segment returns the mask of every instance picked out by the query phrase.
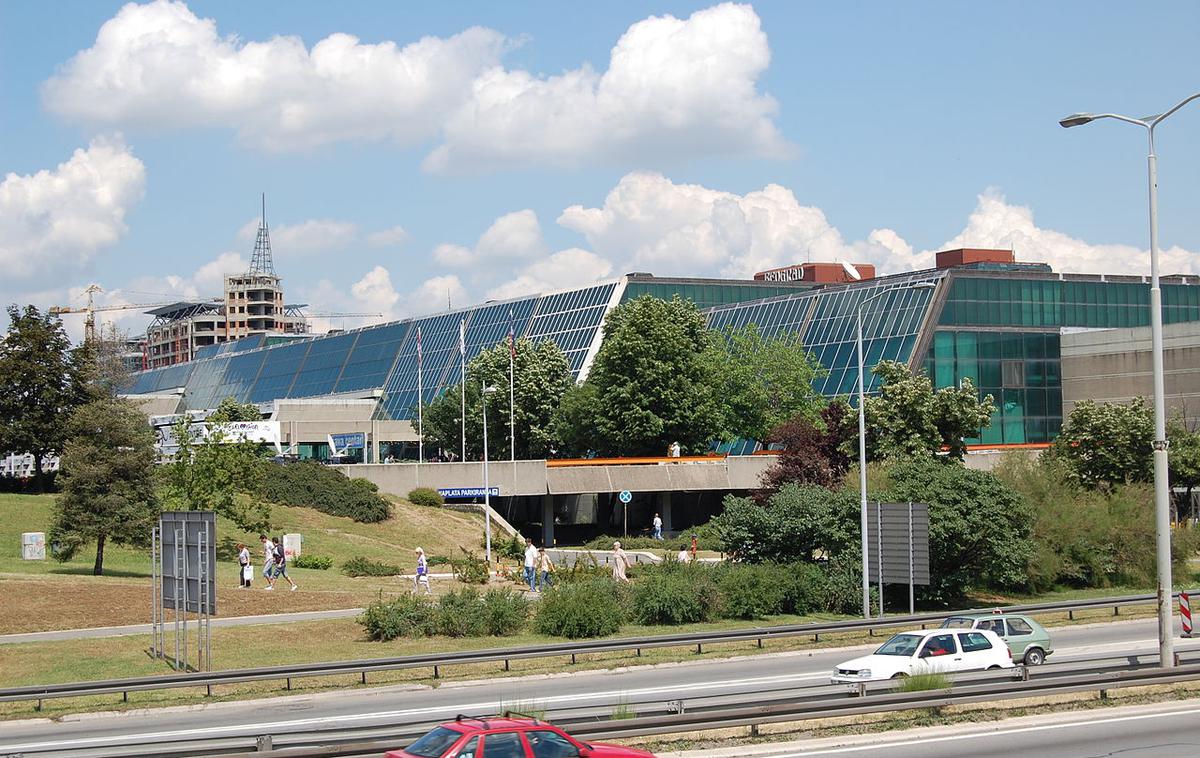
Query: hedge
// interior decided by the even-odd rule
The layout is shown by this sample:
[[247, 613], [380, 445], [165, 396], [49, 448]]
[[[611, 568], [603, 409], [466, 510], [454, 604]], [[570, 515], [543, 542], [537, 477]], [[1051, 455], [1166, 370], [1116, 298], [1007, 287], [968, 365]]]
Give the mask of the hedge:
[[386, 520], [390, 514], [390, 503], [378, 494], [378, 487], [365, 479], [349, 479], [338, 470], [310, 461], [271, 466], [266, 469], [259, 494], [266, 501], [291, 506], [309, 507], [331, 515], [348, 517], [357, 521], [371, 523]]

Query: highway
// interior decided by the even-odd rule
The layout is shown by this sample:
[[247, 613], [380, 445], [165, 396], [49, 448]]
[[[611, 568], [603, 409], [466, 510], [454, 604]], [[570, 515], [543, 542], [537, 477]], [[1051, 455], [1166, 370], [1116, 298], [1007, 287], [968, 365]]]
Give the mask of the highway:
[[[991, 724], [914, 730], [853, 740], [851, 744], [792, 746], [755, 754], [767, 758], [815, 758], [819, 756], [858, 756], [885, 755], [889, 758], [1021, 758], [1179, 758], [1200, 755], [1200, 706], [1192, 702], [1111, 709], [1093, 712], [1078, 712], [1026, 719], [1013, 719]], [[837, 740], [821, 740], [826, 744]]]
[[[565, 673], [546, 677], [511, 678], [477, 682], [445, 682], [438, 686], [408, 685], [284, 697], [234, 703], [214, 703], [199, 707], [149, 710], [111, 716], [65, 717], [57, 721], [39, 720], [0, 722], [0, 756], [21, 752], [43, 755], [103, 755], [83, 750], [85, 745], [126, 743], [133, 737], [148, 744], [213, 737], [284, 733], [288, 731], [367, 725], [452, 717], [455, 713], [486, 714], [506, 708], [560, 711], [567, 708], [608, 716], [618, 702], [690, 700], [703, 696], [720, 696], [718, 702], [743, 703], [753, 694], [756, 699], [771, 690], [810, 686], [829, 695], [845, 692], [845, 687], [826, 685], [832, 667], [868, 647], [839, 650], [757, 655], [739, 658], [596, 672]], [[1060, 665], [1085, 656], [1155, 651], [1157, 640], [1154, 619], [1052, 629], [1056, 650], [1048, 663]], [[1199, 640], [1178, 640], [1179, 650], [1200, 650]]]

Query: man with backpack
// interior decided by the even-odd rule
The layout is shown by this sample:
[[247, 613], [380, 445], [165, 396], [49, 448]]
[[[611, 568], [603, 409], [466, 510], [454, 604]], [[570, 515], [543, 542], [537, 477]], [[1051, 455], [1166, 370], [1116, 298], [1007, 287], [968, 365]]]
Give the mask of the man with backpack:
[[273, 576], [276, 581], [281, 577], [285, 578], [291, 586], [291, 591], [295, 591], [299, 588], [287, 573], [286, 560], [286, 555], [282, 538], [276, 537], [274, 545], [274, 571]]

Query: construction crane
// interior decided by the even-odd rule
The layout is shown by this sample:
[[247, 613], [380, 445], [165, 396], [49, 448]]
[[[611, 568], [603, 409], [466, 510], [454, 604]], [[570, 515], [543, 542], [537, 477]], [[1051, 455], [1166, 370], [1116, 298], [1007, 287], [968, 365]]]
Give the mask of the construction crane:
[[96, 306], [94, 302], [94, 295], [104, 291], [99, 285], [91, 284], [85, 289], [84, 293], [87, 297], [87, 305], [82, 307], [53, 306], [48, 309], [49, 315], [59, 315], [85, 313], [85, 342], [93, 342], [97, 339], [96, 330], [95, 313], [104, 311], [137, 310], [171, 305], [174, 301], [150, 303], [121, 304]]

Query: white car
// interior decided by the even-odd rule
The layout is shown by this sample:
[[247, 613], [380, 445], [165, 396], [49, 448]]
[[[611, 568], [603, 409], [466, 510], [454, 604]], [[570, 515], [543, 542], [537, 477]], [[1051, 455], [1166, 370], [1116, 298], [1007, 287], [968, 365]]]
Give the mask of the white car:
[[1009, 648], [1000, 637], [991, 631], [978, 629], [964, 630], [930, 629], [896, 634], [872, 654], [853, 659], [840, 664], [834, 669], [832, 683], [851, 683], [886, 680], [924, 673], [946, 673], [1014, 667]]

